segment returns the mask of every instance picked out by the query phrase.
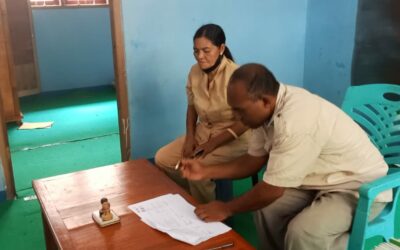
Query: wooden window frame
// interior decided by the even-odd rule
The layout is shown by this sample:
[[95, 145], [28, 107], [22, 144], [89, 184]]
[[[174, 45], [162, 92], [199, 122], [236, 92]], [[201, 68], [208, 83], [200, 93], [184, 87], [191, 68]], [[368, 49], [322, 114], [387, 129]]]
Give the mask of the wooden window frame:
[[108, 0], [29, 0], [30, 4], [32, 8], [58, 8], [83, 7], [97, 7], [108, 6], [110, 1]]
[[31, 7], [50, 7], [61, 6], [61, 0], [29, 0]]

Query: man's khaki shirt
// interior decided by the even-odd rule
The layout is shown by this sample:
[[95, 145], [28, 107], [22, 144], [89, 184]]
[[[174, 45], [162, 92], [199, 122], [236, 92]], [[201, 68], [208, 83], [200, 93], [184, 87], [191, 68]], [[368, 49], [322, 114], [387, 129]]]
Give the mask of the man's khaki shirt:
[[[266, 170], [263, 177], [264, 181], [274, 186], [333, 191], [340, 191], [352, 193], [358, 196], [358, 189], [363, 183], [372, 181], [387, 174], [388, 167], [378, 149], [374, 146], [360, 126], [339, 108], [318, 96], [297, 87], [280, 84], [275, 110], [271, 120], [255, 130], [250, 141], [248, 153], [254, 156], [263, 156], [269, 153], [269, 158]], [[392, 196], [390, 191], [379, 194], [376, 201], [390, 201]]]

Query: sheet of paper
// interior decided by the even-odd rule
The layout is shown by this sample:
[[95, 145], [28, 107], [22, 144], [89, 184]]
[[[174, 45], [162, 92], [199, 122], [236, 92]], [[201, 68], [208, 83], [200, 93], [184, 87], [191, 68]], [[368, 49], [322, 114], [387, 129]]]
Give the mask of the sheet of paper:
[[195, 215], [194, 210], [195, 208], [179, 195], [175, 194], [169, 194], [131, 205], [127, 206], [140, 217], [143, 222], [156, 229], [168, 234], [175, 239], [194, 245], [198, 244], [211, 238], [229, 231], [231, 228], [222, 223], [218, 222], [207, 223], [201, 220]]
[[23, 122], [23, 123], [18, 129], [22, 130], [39, 129], [46, 128], [50, 128], [52, 126], [53, 122]]
[[397, 246], [391, 243], [383, 242], [385, 243], [382, 243], [375, 247], [374, 250], [399, 250], [400, 248], [400, 247]]

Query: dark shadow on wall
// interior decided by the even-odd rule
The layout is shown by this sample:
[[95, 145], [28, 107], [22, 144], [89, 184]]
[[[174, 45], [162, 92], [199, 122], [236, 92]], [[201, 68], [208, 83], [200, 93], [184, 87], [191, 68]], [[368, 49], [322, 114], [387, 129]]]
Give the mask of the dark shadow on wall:
[[352, 85], [360, 85], [372, 83], [389, 83], [400, 84], [400, 0], [359, 0], [356, 24], [355, 45], [353, 53], [352, 74]]

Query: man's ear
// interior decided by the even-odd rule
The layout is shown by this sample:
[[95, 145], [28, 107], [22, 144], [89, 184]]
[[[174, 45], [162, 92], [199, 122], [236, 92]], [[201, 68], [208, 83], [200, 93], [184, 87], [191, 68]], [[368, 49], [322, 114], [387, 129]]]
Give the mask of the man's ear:
[[275, 108], [276, 101], [276, 97], [269, 95], [263, 95], [261, 99], [262, 99], [263, 105], [265, 109], [271, 111], [269, 112], [273, 112], [273, 111]]
[[262, 95], [261, 99], [263, 103], [264, 108], [265, 107], [270, 106], [272, 101], [271, 96], [267, 95], [263, 94], [265, 95]]

